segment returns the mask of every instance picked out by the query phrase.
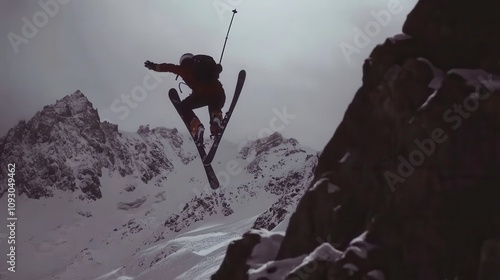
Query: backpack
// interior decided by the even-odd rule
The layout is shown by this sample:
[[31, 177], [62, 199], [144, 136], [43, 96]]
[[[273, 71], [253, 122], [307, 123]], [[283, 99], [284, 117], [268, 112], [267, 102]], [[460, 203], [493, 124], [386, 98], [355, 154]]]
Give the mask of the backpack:
[[203, 83], [208, 82], [213, 82], [218, 80], [221, 69], [220, 65], [218, 65], [212, 57], [207, 55], [203, 55], [199, 54], [201, 55], [196, 55], [192, 57], [192, 63], [194, 70], [195, 81]]

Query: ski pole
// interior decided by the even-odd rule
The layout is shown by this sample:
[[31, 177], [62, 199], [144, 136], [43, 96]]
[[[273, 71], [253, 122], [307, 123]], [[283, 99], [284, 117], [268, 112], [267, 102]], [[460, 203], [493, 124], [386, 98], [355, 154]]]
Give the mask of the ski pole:
[[219, 64], [221, 63], [225, 48], [227, 42], [228, 36], [233, 20], [234, 16], [237, 12], [235, 8], [233, 11], [232, 9], [233, 14], [231, 20], [226, 36], [223, 48], [220, 59]]

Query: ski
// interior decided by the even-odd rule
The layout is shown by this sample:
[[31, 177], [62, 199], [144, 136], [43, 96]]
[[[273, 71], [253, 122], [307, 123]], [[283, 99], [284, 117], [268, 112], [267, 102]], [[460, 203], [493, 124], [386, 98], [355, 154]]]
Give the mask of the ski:
[[239, 98], [241, 92], [246, 78], [246, 70], [241, 70], [238, 75], [238, 78], [231, 104], [223, 120], [222, 121], [222, 125], [214, 139], [213, 143], [207, 155], [202, 158], [204, 164], [211, 164], [217, 150], [223, 134], [231, 117], [233, 111]]
[[[220, 185], [215, 173], [211, 165], [211, 162], [205, 163], [203, 159], [207, 157], [203, 144], [195, 143], [194, 139], [190, 133], [189, 133], [196, 145], [199, 155], [201, 159], [210, 185], [212, 189], [217, 189]], [[186, 126], [189, 132], [190, 131], [189, 124], [182, 115], [178, 106], [179, 102], [181, 101], [178, 94], [177, 90], [172, 87], [169, 91], [169, 97], [172, 103]]]

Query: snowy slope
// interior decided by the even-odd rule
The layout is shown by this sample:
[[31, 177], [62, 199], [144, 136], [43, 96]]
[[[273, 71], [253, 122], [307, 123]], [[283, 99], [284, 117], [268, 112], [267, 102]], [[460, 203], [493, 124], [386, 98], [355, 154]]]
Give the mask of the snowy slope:
[[[223, 186], [215, 191], [209, 188], [201, 163], [196, 157], [196, 150], [189, 137], [176, 129], [140, 127], [136, 133], [119, 131], [115, 125], [100, 122], [97, 113], [80, 91], [47, 107], [32, 119], [21, 123], [0, 140], [1, 165], [13, 160], [17, 163], [23, 185], [19, 184], [18, 210], [17, 253], [18, 269], [15, 274], [5, 274], [6, 254], [0, 255], [0, 279], [39, 279], [44, 280], [67, 279], [208, 279], [209, 274], [215, 272], [222, 261], [228, 243], [256, 225], [257, 220], [263, 227], [272, 228], [279, 223], [284, 228], [289, 210], [279, 213], [275, 211], [281, 200], [291, 204], [283, 208], [291, 209], [296, 201], [288, 198], [297, 196], [307, 185], [317, 160], [316, 152], [276, 133], [268, 137], [247, 143], [240, 151], [237, 144], [223, 141], [212, 164]], [[0, 251], [5, 252], [8, 244], [0, 239]], [[0, 200], [0, 205], [8, 205], [4, 195]], [[89, 123], [93, 124], [94, 129], [86, 129]], [[72, 117], [62, 119], [61, 114]], [[54, 169], [46, 168], [52, 164]], [[64, 178], [64, 184], [58, 184]]]
[[[301, 176], [299, 172], [303, 173], [303, 165], [306, 159], [311, 162], [311, 168], [315, 161], [314, 152], [307, 153], [294, 140], [286, 140], [277, 134], [250, 145], [252, 149], [258, 150], [240, 174], [232, 178], [227, 185], [216, 191], [210, 190], [192, 198], [188, 203], [184, 205], [181, 212], [176, 212], [168, 216], [160, 226], [144, 241], [144, 245], [129, 261], [120, 272], [124, 275], [137, 276], [141, 279], [158, 279], [159, 275], [168, 275], [170, 279], [208, 279], [208, 275], [216, 271], [222, 260], [228, 243], [242, 235], [246, 231], [255, 226], [255, 221], [266, 214], [278, 223], [283, 221], [285, 217], [275, 217], [267, 213], [270, 208], [288, 194], [295, 192], [293, 187], [283, 184], [274, 184], [277, 177], [285, 178], [294, 183], [292, 178], [296, 178], [297, 185], [303, 183], [302, 188], [307, 185], [312, 169]], [[255, 172], [254, 168], [261, 169], [268, 168], [274, 166], [273, 173], [268, 174]], [[245, 166], [246, 154], [241, 153], [238, 162], [241, 166]], [[287, 154], [286, 164], [280, 164], [281, 152]], [[221, 157], [230, 156], [225, 154], [229, 150], [221, 150]], [[281, 142], [272, 147], [268, 144], [273, 141]], [[229, 143], [225, 146], [230, 147]]]

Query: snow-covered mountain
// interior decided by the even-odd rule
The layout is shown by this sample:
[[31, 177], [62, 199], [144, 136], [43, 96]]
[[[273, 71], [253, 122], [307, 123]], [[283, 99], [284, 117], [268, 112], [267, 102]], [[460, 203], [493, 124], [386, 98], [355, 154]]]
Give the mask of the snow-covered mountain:
[[[7, 181], [6, 169], [9, 163], [16, 163], [17, 212], [18, 226], [16, 237], [17, 273], [5, 272], [5, 253], [0, 258], [3, 278], [12, 279], [206, 279], [217, 270], [229, 242], [252, 228], [284, 229], [288, 216], [312, 179], [312, 172], [317, 163], [318, 153], [310, 148], [302, 146], [294, 139], [286, 139], [278, 133], [250, 142], [243, 146], [223, 140], [212, 164], [223, 186], [214, 192], [209, 186], [194, 145], [189, 136], [176, 129], [140, 127], [136, 133], [120, 131], [116, 125], [100, 121], [97, 111], [82, 92], [78, 91], [44, 108], [28, 121], [22, 121], [0, 139], [0, 181]], [[0, 205], [7, 205], [6, 187], [2, 184], [0, 191]], [[0, 240], [1, 252], [7, 251], [7, 243]]]
[[[174, 170], [174, 166], [170, 158], [177, 158], [185, 165], [194, 159], [195, 153], [184, 152], [182, 145], [184, 140], [177, 130], [161, 128], [151, 131], [146, 127], [140, 127], [137, 133], [119, 132], [117, 126], [106, 122], [101, 123], [97, 111], [81, 92], [79, 91], [58, 101], [54, 105], [46, 106], [28, 122], [22, 121], [0, 140], [0, 153], [2, 157], [2, 164], [13, 161], [24, 170], [17, 175], [17, 183], [24, 187], [19, 189], [19, 194], [24, 194], [31, 198], [53, 197], [56, 190], [78, 191], [80, 200], [85, 198], [94, 200], [102, 198], [100, 178], [104, 167], [110, 172], [117, 172], [123, 176], [131, 176], [145, 183], [160, 184], [166, 179], [166, 175]], [[0, 176], [6, 175], [0, 172]]]

